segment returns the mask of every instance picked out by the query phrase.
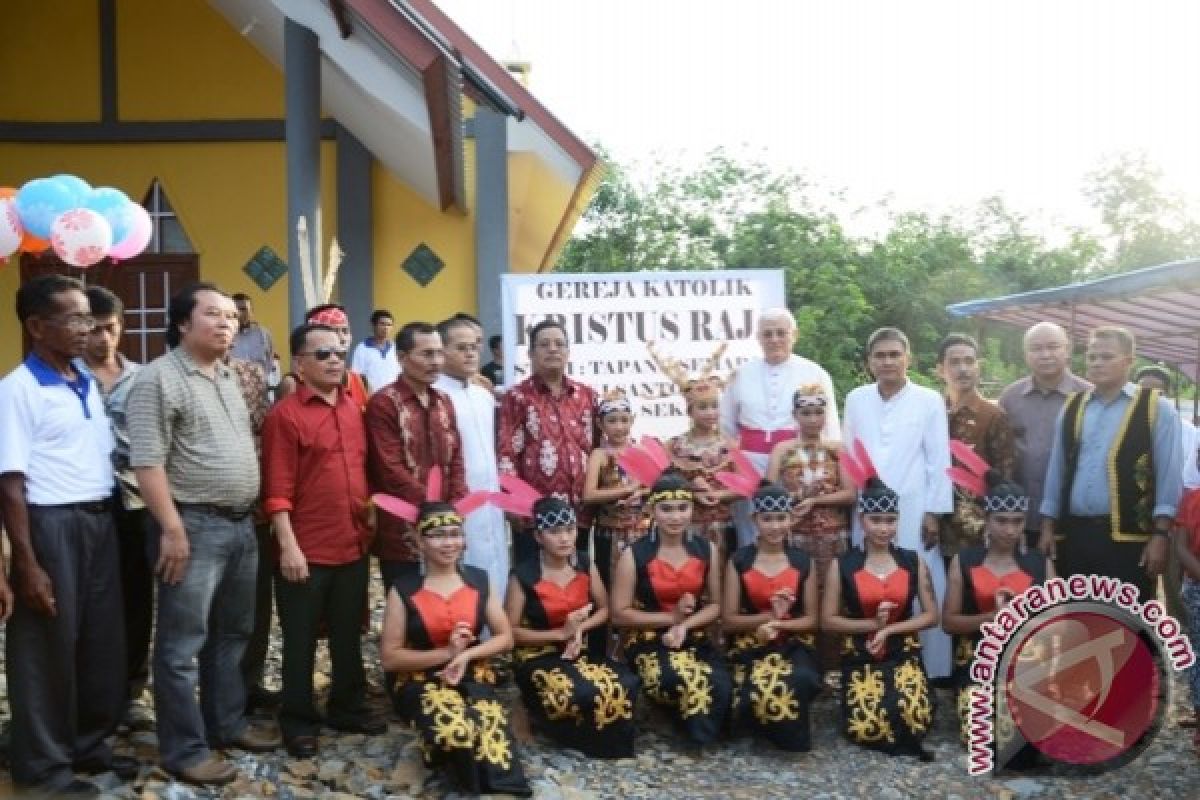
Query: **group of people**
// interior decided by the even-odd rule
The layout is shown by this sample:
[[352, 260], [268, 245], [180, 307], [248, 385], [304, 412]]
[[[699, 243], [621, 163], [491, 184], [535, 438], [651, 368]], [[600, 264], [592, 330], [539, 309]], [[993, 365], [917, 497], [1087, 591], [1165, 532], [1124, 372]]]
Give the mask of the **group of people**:
[[[361, 641], [374, 556], [387, 596], [380, 653], [394, 710], [417, 730], [426, 762], [463, 791], [529, 794], [505, 706], [496, 697], [497, 661], [508, 661], [536, 731], [596, 758], [633, 754], [636, 706], [642, 696], [667, 709], [686, 740], [702, 746], [730, 733], [757, 735], [788, 751], [811, 748], [810, 702], [827, 685], [840, 693], [843, 733], [862, 746], [929, 758], [921, 742], [934, 717], [931, 684], [966, 692], [972, 638], [1008, 599], [1055, 573], [1099, 572], [1129, 580], [1148, 599], [1170, 560], [1187, 576], [1163, 589], [1195, 608], [1200, 592], [1197, 536], [1177, 535], [1176, 559], [1168, 558], [1184, 488], [1198, 486], [1195, 437], [1164, 395], [1171, 375], [1154, 368], [1133, 385], [1134, 339], [1119, 327], [1091, 332], [1087, 383], [1069, 372], [1070, 341], [1057, 325], [1037, 324], [1024, 337], [1030, 373], [992, 403], [981, 396], [979, 347], [968, 335], [947, 336], [936, 359], [944, 395], [909, 379], [912, 352], [902, 331], [882, 327], [866, 342], [866, 367], [875, 381], [848, 392], [840, 422], [832, 380], [822, 367], [795, 354], [795, 322], [783, 308], [762, 312], [756, 333], [764, 354], [725, 378], [717, 374], [720, 352], [695, 376], [654, 347], [651, 353], [686, 401], [689, 429], [666, 442], [632, 439], [633, 405], [569, 377], [570, 343], [564, 326], [548, 319], [529, 330], [530, 376], [500, 393], [480, 369], [483, 328], [467, 314], [395, 327], [385, 310], [372, 315], [373, 336], [351, 355], [350, 320], [338, 305], [317, 306], [289, 336], [290, 370], [270, 397], [273, 342], [253, 320], [250, 299], [197, 283], [170, 299], [167, 354], [141, 366], [120, 355], [122, 307], [108, 290], [49, 275], [19, 288], [16, 310], [33, 346], [25, 361], [0, 382], [0, 507], [12, 554], [12, 590], [0, 570], [0, 612], [5, 616], [14, 782], [53, 794], [93, 795], [92, 772], [135, 773], [139, 765], [114, 757], [108, 740], [150, 681], [162, 767], [193, 784], [223, 784], [237, 776], [222, 748], [316, 756], [321, 726], [367, 735], [385, 732], [387, 722], [368, 713]], [[262, 677], [274, 599], [283, 645], [277, 731], [248, 722], [248, 709], [271, 700]], [[328, 702], [319, 710], [312, 678], [317, 642], [328, 636], [333, 673]]]

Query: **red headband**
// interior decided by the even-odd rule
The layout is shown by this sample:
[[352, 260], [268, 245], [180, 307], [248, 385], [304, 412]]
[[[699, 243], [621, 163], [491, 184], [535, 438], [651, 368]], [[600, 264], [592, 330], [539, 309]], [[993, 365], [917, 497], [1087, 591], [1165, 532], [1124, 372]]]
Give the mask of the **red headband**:
[[328, 308], [311, 315], [309, 318], [310, 323], [324, 325], [331, 327], [348, 327], [349, 324], [347, 315], [341, 309], [335, 308]]

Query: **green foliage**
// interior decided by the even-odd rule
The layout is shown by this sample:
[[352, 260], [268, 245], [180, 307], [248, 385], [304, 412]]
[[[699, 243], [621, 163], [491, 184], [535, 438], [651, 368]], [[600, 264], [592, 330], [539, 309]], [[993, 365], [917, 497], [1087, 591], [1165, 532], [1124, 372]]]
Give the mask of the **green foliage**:
[[[973, 323], [948, 317], [945, 306], [962, 300], [1018, 293], [1200, 253], [1200, 227], [1185, 219], [1182, 203], [1158, 190], [1158, 174], [1143, 160], [1125, 156], [1091, 175], [1084, 193], [1099, 210], [1108, 233], [1107, 242], [1081, 230], [1068, 230], [1065, 243], [1052, 247], [1027, 220], [996, 197], [986, 198], [968, 213], [938, 216], [903, 211], [891, 213], [888, 230], [874, 237], [849, 236], [837, 216], [813, 202], [811, 187], [797, 174], [773, 172], [761, 164], [740, 162], [717, 150], [695, 171], [660, 165], [650, 181], [639, 185], [622, 166], [613, 163], [556, 267], [561, 272], [597, 272], [657, 269], [784, 268], [788, 303], [799, 325], [797, 350], [828, 368], [840, 394], [867, 380], [860, 347], [872, 330], [885, 324], [902, 328], [913, 342], [915, 379], [934, 386], [933, 365], [938, 340], [953, 330], [981, 334]], [[1025, 372], [1018, 333], [990, 330], [984, 376], [987, 386], [999, 386]]]

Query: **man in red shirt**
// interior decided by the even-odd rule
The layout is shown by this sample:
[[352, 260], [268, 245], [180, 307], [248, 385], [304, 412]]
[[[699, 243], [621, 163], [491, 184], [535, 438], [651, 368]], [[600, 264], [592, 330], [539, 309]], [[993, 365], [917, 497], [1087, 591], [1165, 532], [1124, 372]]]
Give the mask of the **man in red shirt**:
[[[500, 473], [518, 476], [544, 495], [555, 495], [573, 506], [579, 519], [583, 519], [582, 497], [589, 454], [595, 443], [594, 413], [598, 397], [593, 389], [566, 376], [569, 348], [566, 330], [560, 322], [549, 319], [536, 324], [530, 332], [529, 351], [532, 375], [515, 386], [504, 395], [500, 412], [498, 452]], [[528, 529], [513, 536], [514, 564], [537, 554], [537, 544]], [[587, 550], [586, 530], [581, 527], [578, 547]]]
[[[366, 407], [365, 422], [369, 440], [369, 478], [371, 491], [391, 494], [415, 505], [429, 498], [454, 503], [467, 494], [462, 444], [452, 401], [447, 395], [432, 387], [440, 375], [444, 360], [443, 344], [436, 328], [426, 322], [411, 322], [402, 327], [396, 338], [396, 348], [402, 371], [396, 381], [373, 394]], [[403, 520], [381, 512], [377, 516], [377, 535], [374, 552], [379, 559], [385, 586], [389, 586], [403, 564], [417, 562], [418, 556], [414, 528]], [[442, 483], [436, 497], [427, 497], [430, 472], [435, 465], [441, 469]]]
[[360, 629], [368, 582], [367, 441], [361, 410], [344, 388], [347, 352], [336, 331], [327, 325], [303, 324], [292, 333], [290, 342], [293, 364], [301, 380], [296, 389], [270, 411], [264, 422], [262, 444], [264, 507], [272, 521], [281, 553], [276, 581], [277, 608], [283, 638], [281, 728], [288, 751], [300, 759], [315, 756], [322, 719], [315, 708], [312, 676], [321, 620], [327, 624], [333, 671], [327, 711], [327, 725], [341, 731], [374, 734], [385, 732], [386, 724], [367, 716], [364, 705], [366, 684], [361, 652]]

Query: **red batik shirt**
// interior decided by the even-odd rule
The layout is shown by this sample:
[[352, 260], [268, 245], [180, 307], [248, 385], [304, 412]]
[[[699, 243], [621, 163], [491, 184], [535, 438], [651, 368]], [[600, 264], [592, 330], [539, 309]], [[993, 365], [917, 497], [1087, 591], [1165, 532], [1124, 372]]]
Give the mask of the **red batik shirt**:
[[556, 396], [540, 377], [534, 375], [518, 384], [504, 395], [500, 412], [498, 452], [500, 472], [520, 477], [544, 495], [557, 495], [581, 511], [588, 456], [594, 441], [593, 421], [597, 398], [593, 389], [564, 376], [562, 391]]
[[[427, 391], [428, 406], [424, 404], [407, 381], [402, 378], [372, 395], [367, 405], [365, 417], [369, 449], [369, 480], [371, 491], [389, 494], [418, 505], [425, 500], [430, 469], [436, 465], [442, 468], [443, 486], [439, 500], [455, 502], [467, 494], [462, 447], [452, 402], [448, 396], [431, 387]], [[383, 561], [417, 561], [414, 527], [399, 519], [379, 510], [374, 552]]]

